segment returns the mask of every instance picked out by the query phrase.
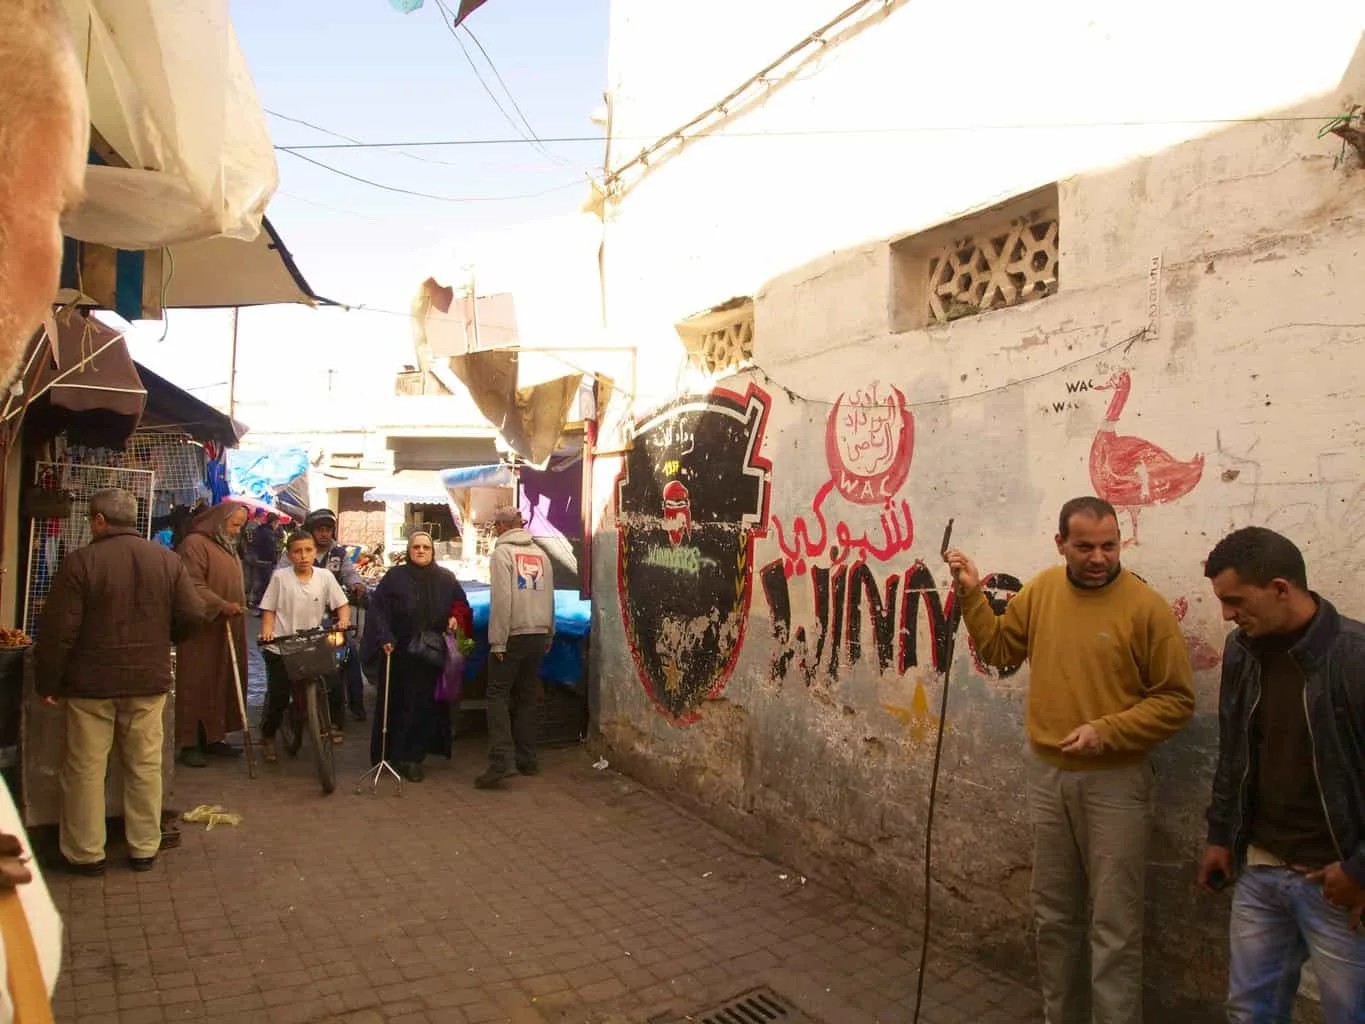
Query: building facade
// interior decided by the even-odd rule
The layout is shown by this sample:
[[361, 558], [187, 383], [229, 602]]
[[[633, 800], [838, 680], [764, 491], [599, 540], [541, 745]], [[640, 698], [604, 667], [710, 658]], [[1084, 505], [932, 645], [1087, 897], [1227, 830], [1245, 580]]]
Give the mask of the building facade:
[[[1070, 1], [1038, 10], [995, 2], [971, 10], [942, 0], [854, 5], [824, 2], [660, 4], [620, 0], [613, 4], [610, 89], [613, 159], [602, 254], [608, 333], [638, 345], [633, 437], [625, 455], [598, 455], [593, 476], [596, 717], [615, 764], [690, 799], [707, 817], [802, 870], [918, 920], [928, 780], [938, 729], [946, 730], [935, 829], [936, 938], [1026, 972], [1030, 851], [1020, 761], [1026, 668], [1007, 676], [982, 670], [958, 624], [939, 550], [946, 531], [981, 564], [999, 608], [1033, 574], [1055, 562], [1056, 511], [1068, 497], [1095, 492], [1120, 507], [1126, 562], [1169, 600], [1184, 628], [1199, 691], [1196, 721], [1157, 755], [1161, 808], [1149, 866], [1152, 1003], [1206, 1013], [1222, 998], [1227, 901], [1193, 891], [1217, 739], [1216, 705], [1225, 628], [1200, 565], [1213, 543], [1233, 528], [1258, 523], [1284, 531], [1305, 549], [1312, 584], [1350, 615], [1364, 616], [1365, 424], [1356, 410], [1365, 384], [1365, 294], [1357, 285], [1365, 234], [1365, 175], [1357, 151], [1329, 128], [1365, 94], [1365, 17], [1355, 4], [1310, 0], [1293, 24], [1231, 18], [1221, 5], [1158, 4], [1120, 9]], [[638, 161], [643, 140], [672, 138]]]

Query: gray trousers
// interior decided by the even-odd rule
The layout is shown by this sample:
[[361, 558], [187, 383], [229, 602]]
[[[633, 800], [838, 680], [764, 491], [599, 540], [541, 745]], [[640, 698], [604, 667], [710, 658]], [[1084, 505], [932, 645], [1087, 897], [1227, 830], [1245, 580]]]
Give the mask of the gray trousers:
[[534, 766], [537, 760], [536, 745], [538, 726], [536, 688], [540, 666], [546, 652], [547, 634], [509, 636], [505, 654], [501, 658], [491, 654], [488, 668], [487, 711], [490, 767], [507, 773], [515, 767]]
[[1141, 1024], [1146, 854], [1157, 786], [1150, 763], [1112, 770], [1070, 771], [1054, 768], [1027, 748], [1025, 758], [1033, 848], [1032, 904], [1036, 928], [1040, 979], [1048, 1024]]

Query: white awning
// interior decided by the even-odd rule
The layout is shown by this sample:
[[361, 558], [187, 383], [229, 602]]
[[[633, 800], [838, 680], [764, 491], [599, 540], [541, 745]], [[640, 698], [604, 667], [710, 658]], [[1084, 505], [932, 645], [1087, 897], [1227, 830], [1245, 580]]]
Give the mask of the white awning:
[[404, 470], [398, 472], [386, 483], [367, 490], [362, 497], [365, 502], [390, 502], [423, 505], [436, 505], [445, 506], [449, 504], [449, 493], [441, 480], [439, 472], [424, 470]]

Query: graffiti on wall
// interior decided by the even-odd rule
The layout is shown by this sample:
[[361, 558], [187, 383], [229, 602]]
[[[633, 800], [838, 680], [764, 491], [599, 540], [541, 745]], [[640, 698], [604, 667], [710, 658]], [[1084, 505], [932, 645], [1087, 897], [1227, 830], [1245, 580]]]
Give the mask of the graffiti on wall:
[[616, 486], [619, 557], [618, 595], [627, 640], [641, 682], [659, 710], [678, 725], [696, 721], [702, 702], [721, 695], [742, 646], [752, 593], [752, 554], [754, 538], [765, 536], [770, 492], [770, 463], [760, 455], [771, 401], [767, 393], [751, 385], [744, 395], [718, 389], [703, 397], [685, 399], [648, 418], [636, 428], [632, 450], [625, 455]]
[[1138, 515], [1143, 508], [1175, 501], [1192, 491], [1201, 480], [1205, 462], [1203, 453], [1183, 462], [1151, 442], [1137, 436], [1121, 435], [1117, 432], [1118, 423], [1131, 392], [1131, 375], [1125, 370], [1112, 376], [1106, 383], [1094, 386], [1096, 390], [1112, 390], [1114, 394], [1101, 425], [1093, 440], [1089, 456], [1089, 471], [1094, 492], [1130, 517], [1132, 530], [1124, 546], [1138, 543]]
[[[781, 558], [763, 567], [760, 576], [772, 623], [775, 647], [772, 665], [773, 679], [784, 679], [795, 669], [809, 686], [822, 677], [837, 680], [843, 671], [865, 662], [882, 674], [903, 675], [921, 665], [941, 673], [946, 671], [950, 639], [960, 624], [960, 610], [950, 587], [940, 590], [933, 573], [921, 559], [899, 572], [880, 573], [865, 561], [853, 565], [817, 566], [809, 572], [809, 586], [799, 582], [794, 585]], [[1022, 581], [1009, 573], [994, 573], [983, 576], [983, 585], [996, 614], [1003, 613], [1008, 600], [1022, 588]], [[793, 605], [798, 602], [810, 606], [804, 621], [793, 613]], [[979, 671], [988, 671], [972, 648], [972, 657]], [[1017, 668], [1001, 673], [1003, 678], [1013, 674]]]
[[[881, 562], [910, 550], [915, 535], [909, 501], [895, 499], [907, 480], [913, 456], [914, 421], [900, 390], [873, 382], [871, 386], [840, 395], [826, 422], [825, 453], [829, 477], [812, 499], [809, 516], [797, 515], [787, 527], [776, 515], [771, 519], [787, 575], [804, 575], [809, 564], [826, 557], [833, 564], [859, 564], [870, 558]], [[876, 524], [861, 530], [845, 516], [831, 527], [826, 504], [836, 494], [859, 510], [880, 506]]]
[[[902, 675], [922, 664], [944, 672], [950, 640], [961, 617], [949, 588], [941, 591], [925, 561], [908, 558], [916, 538], [910, 503], [901, 493], [909, 478], [914, 449], [914, 419], [900, 390], [877, 382], [844, 394], [832, 407], [825, 426], [824, 446], [829, 478], [815, 493], [808, 514], [799, 514], [787, 522], [775, 514], [770, 522], [782, 556], [762, 568], [760, 576], [774, 632], [773, 679], [783, 679], [796, 670], [810, 686], [819, 678], [838, 679], [843, 670], [867, 661], [881, 672]], [[1009, 574], [997, 574], [987, 581], [997, 612], [1022, 585]], [[902, 567], [891, 572], [887, 564], [903, 558]], [[832, 505], [843, 499], [842, 514], [835, 515]]]
[[[1198, 672], [1218, 667], [1222, 660], [1221, 651], [1197, 634], [1186, 630], [1182, 627], [1183, 635], [1193, 669]], [[1171, 606], [1177, 621], [1183, 623], [1188, 613], [1189, 603], [1185, 596], [1181, 596]]]

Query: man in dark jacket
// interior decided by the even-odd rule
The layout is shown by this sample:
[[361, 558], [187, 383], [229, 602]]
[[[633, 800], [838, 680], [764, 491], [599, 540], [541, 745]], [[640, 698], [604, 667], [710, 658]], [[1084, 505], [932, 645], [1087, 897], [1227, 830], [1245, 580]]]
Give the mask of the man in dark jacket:
[[1365, 679], [1365, 625], [1340, 615], [1329, 602], [1309, 590], [1303, 556], [1289, 539], [1262, 527], [1247, 527], [1225, 537], [1211, 552], [1204, 567], [1225, 616], [1239, 627], [1225, 644], [1220, 701], [1220, 750], [1208, 820], [1208, 846], [1199, 871], [1199, 884], [1215, 890], [1237, 876], [1232, 912], [1228, 1020], [1234, 1024], [1289, 1020], [1304, 961], [1312, 959], [1327, 1024], [1357, 1024], [1365, 1019]]
[[178, 555], [137, 535], [137, 504], [132, 493], [114, 488], [92, 495], [90, 506], [91, 544], [67, 555], [55, 577], [43, 613], [35, 651], [37, 691], [50, 703], [64, 702], [67, 731], [66, 756], [61, 773], [62, 805], [59, 843], [68, 868], [79, 875], [100, 876], [105, 866], [105, 791], [107, 762], [116, 737], [124, 773], [123, 810], [132, 868], [145, 871], [152, 867], [161, 844], [163, 709], [172, 682], [171, 647], [173, 636], [206, 620], [206, 608]]

